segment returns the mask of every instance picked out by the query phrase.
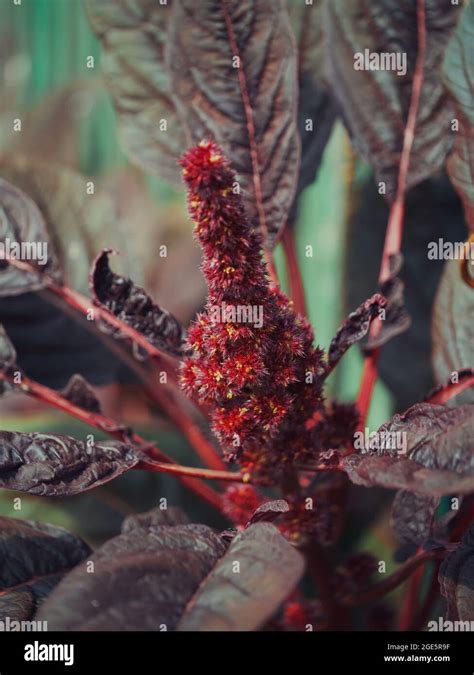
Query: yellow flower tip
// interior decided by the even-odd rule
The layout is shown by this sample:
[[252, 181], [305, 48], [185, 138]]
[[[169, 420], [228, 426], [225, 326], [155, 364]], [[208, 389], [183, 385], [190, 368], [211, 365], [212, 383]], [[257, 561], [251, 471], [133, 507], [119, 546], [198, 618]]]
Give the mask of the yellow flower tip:
[[209, 160], [210, 163], [217, 163], [221, 161], [222, 159], [222, 155], [213, 153], [213, 154], [210, 155]]
[[249, 483], [251, 479], [251, 477], [249, 473], [244, 473], [242, 476], [242, 481], [245, 483]]

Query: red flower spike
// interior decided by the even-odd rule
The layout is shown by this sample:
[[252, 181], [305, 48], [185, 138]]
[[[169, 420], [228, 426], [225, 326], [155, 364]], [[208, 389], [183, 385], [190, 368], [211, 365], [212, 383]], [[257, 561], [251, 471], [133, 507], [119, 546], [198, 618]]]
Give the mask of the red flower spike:
[[262, 256], [260, 235], [249, 224], [239, 192], [237, 179], [218, 146], [208, 140], [187, 152], [181, 161], [188, 190], [189, 211], [195, 223], [195, 232], [203, 251], [202, 269], [208, 285], [208, 300], [205, 312], [200, 314], [188, 332], [188, 346], [193, 353], [183, 364], [181, 377], [183, 388], [211, 407], [213, 428], [223, 448], [227, 459], [239, 461], [244, 474], [267, 483], [276, 483], [291, 465], [312, 455], [312, 431], [306, 428], [306, 422], [322, 407], [321, 378], [324, 368], [322, 351], [313, 348], [313, 332], [308, 322], [295, 314], [287, 297], [269, 282]]

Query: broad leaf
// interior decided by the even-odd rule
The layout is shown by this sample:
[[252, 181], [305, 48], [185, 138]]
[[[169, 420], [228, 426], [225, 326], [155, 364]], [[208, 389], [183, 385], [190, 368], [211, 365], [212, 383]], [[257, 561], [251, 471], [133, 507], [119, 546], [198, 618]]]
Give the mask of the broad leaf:
[[325, 77], [326, 48], [324, 30], [324, 0], [316, 0], [311, 5], [302, 0], [287, 0], [287, 6], [298, 49], [298, 79], [299, 89], [298, 112], [298, 126], [301, 139], [301, 160], [296, 198], [302, 190], [313, 182], [317, 174], [326, 144], [329, 138], [336, 116], [336, 106], [330, 93], [328, 84]]
[[[385, 182], [387, 198], [392, 201], [395, 195], [400, 158], [413, 85], [416, 60], [419, 55], [417, 17], [417, 3], [412, 0], [381, 0], [371, 3], [364, 0], [355, 0], [349, 3], [344, 0], [330, 0], [327, 4], [327, 43], [329, 51], [329, 77], [341, 106], [355, 146], [362, 156], [373, 168], [378, 182]], [[451, 143], [448, 131], [452, 116], [439, 72], [447, 43], [457, 20], [460, 7], [442, 0], [431, 0], [425, 7], [426, 47], [418, 112], [407, 180], [407, 189], [412, 187], [442, 167]], [[372, 69], [364, 57], [367, 52], [374, 59], [385, 53], [392, 59], [406, 57], [406, 64], [401, 61], [390, 69]]]
[[[210, 630], [225, 623], [227, 628], [247, 630], [260, 626], [288, 594], [303, 572], [303, 560], [271, 524], [256, 524], [237, 537], [228, 550], [224, 540], [208, 527], [199, 525], [161, 525], [156, 510], [136, 526], [126, 526], [124, 533], [108, 542], [91, 557], [95, 573], [88, 574], [85, 565], [78, 566], [58, 587], [41, 609], [37, 618], [47, 620], [50, 630], [147, 630], [152, 631], [186, 629]], [[240, 562], [240, 573], [235, 572], [235, 562]]]
[[[40, 211], [35, 203], [22, 191], [2, 178], [0, 178], [0, 297], [7, 297], [41, 289], [44, 285], [43, 275], [47, 273], [59, 277], [58, 266], [46, 225]], [[7, 261], [6, 257], [11, 257], [21, 262], [27, 263], [33, 267], [34, 271], [30, 272], [19, 269]]]
[[474, 524], [471, 524], [470, 528], [466, 531], [458, 547], [442, 563], [439, 574], [441, 593], [446, 598], [447, 606], [447, 620], [474, 621]]
[[177, 109], [193, 143], [211, 137], [229, 158], [241, 182], [246, 209], [252, 222], [272, 245], [285, 226], [293, 199], [298, 178], [300, 144], [296, 119], [297, 93], [297, 53], [284, 0], [200, 0], [182, 0], [174, 3], [169, 30], [167, 60], [173, 83], [173, 96]]
[[114, 0], [85, 0], [88, 15], [93, 29], [101, 41], [103, 49], [102, 67], [107, 85], [119, 116], [119, 130], [125, 151], [136, 164], [151, 174], [155, 174], [169, 181], [180, 184], [180, 173], [178, 169], [177, 160], [187, 145], [171, 98], [170, 79], [164, 64], [165, 45], [169, 38], [167, 34], [169, 17], [174, 2], [170, 0], [165, 4], [152, 0], [129, 0], [125, 3], [118, 3]]
[[445, 57], [443, 67], [443, 74], [445, 83], [451, 96], [454, 108], [454, 115], [459, 125], [454, 134], [454, 144], [453, 151], [448, 160], [448, 171], [454, 186], [463, 202], [467, 223], [470, 229], [474, 231], [474, 108], [473, 104], [474, 96], [474, 52], [473, 48], [474, 34], [474, 6], [471, 2], [467, 2], [461, 16], [454, 36], [450, 42]]
[[50, 630], [121, 630], [125, 631], [138, 630], [159, 631], [165, 627], [168, 631], [175, 628], [187, 603], [199, 585], [226, 550], [226, 545], [215, 532], [206, 526], [188, 525], [171, 527], [151, 525], [147, 528], [132, 529], [107, 542], [90, 558], [94, 565], [94, 574], [88, 573], [85, 565], [78, 566], [57, 588], [39, 612], [38, 619], [47, 619]]
[[130, 446], [117, 442], [104, 442], [91, 444], [68, 436], [36, 433], [21, 433], [2, 431], [0, 435], [0, 487], [34, 494], [50, 496], [71, 496], [99, 486], [110, 481], [135, 466], [140, 459]]
[[[112, 272], [109, 265], [108, 256], [112, 251], [106, 249], [95, 260], [91, 274], [91, 289], [96, 304], [103, 306], [129, 326], [141, 334], [156, 348], [177, 356], [182, 355], [185, 336], [181, 324], [168, 312], [160, 307], [149, 297], [144, 289], [136, 285], [130, 280]], [[100, 325], [104, 330], [111, 331], [119, 336], [116, 329], [101, 323]]]
[[393, 447], [397, 438], [403, 439], [406, 444], [406, 453], [402, 456], [385, 451], [381, 454], [352, 454], [345, 458], [344, 465], [350, 479], [357, 484], [368, 486], [376, 485], [391, 488], [398, 488], [436, 497], [448, 494], [466, 494], [474, 491], [474, 405], [465, 405], [453, 408], [422, 403], [414, 406], [404, 413], [395, 415], [392, 420], [378, 429], [379, 438], [391, 438]]
[[126, 244], [130, 240], [127, 223], [126, 233], [120, 213], [115, 209], [114, 194], [110, 194], [94, 180], [94, 193], [87, 192], [90, 188], [89, 179], [68, 167], [25, 155], [1, 155], [0, 160], [0, 175], [24, 192], [36, 205], [40, 211], [59, 262], [66, 284], [82, 292], [87, 292], [87, 276], [97, 250], [113, 242], [116, 247], [127, 250], [131, 260], [135, 249]]
[[[474, 289], [466, 284], [461, 277], [460, 260], [449, 260], [446, 264], [436, 296], [433, 309], [432, 326], [432, 356], [433, 368], [436, 381], [440, 385], [452, 379], [453, 374], [473, 366], [474, 360], [473, 354], [474, 336]], [[456, 398], [456, 402], [469, 403], [474, 403], [474, 389], [470, 388]]]
[[82, 540], [63, 529], [52, 525], [17, 519], [0, 517], [0, 619], [4, 620], [7, 616], [12, 620], [27, 620], [32, 618], [39, 603], [43, 600], [66, 573], [85, 558], [91, 550]]
[[185, 525], [189, 523], [189, 520], [185, 513], [178, 507], [170, 507], [163, 509], [157, 507], [145, 513], [136, 514], [129, 516], [123, 521], [121, 530], [123, 534], [134, 531], [138, 529], [148, 530], [152, 527], [162, 526]]
[[256, 630], [268, 619], [291, 592], [303, 574], [304, 568], [304, 559], [270, 523], [257, 523], [249, 527], [234, 538], [226, 555], [220, 560], [189, 602], [177, 630], [188, 631]]

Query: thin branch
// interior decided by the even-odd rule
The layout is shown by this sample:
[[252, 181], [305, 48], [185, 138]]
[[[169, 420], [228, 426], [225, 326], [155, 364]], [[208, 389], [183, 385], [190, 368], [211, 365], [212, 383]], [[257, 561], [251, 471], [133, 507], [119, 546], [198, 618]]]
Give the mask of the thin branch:
[[447, 548], [424, 551], [411, 558], [407, 561], [397, 570], [387, 578], [371, 587], [365, 590], [359, 591], [348, 597], [343, 599], [343, 604], [350, 606], [357, 606], [367, 604], [384, 596], [395, 589], [407, 579], [424, 564], [429, 561], [443, 559], [448, 552]]
[[[9, 382], [12, 386], [28, 395], [70, 415], [75, 418], [114, 437], [123, 442], [131, 443], [135, 446], [140, 447], [146, 446], [153, 458], [165, 464], [175, 464], [174, 460], [169, 457], [158, 448], [142, 437], [135, 433], [130, 433], [128, 429], [103, 415], [88, 411], [74, 404], [57, 392], [34, 381], [22, 374], [20, 384], [15, 383], [13, 375], [0, 371], [0, 380]], [[219, 511], [221, 508], [221, 499], [219, 494], [197, 479], [185, 476], [179, 476], [181, 482]]]
[[[184, 398], [179, 389], [174, 386], [169, 387], [173, 392], [172, 397], [155, 386], [152, 378], [147, 370], [120, 347], [116, 349], [106, 340], [107, 346], [113, 350], [142, 380], [151, 399], [161, 407], [175, 424], [183, 433], [204, 463], [216, 470], [223, 470], [225, 466], [213, 445], [203, 435], [191, 417], [181, 409], [179, 404]], [[140, 333], [126, 324], [102, 306], [95, 306], [90, 299], [73, 290], [66, 286], [58, 285], [49, 275], [41, 275], [44, 286], [41, 294], [47, 298], [49, 292], [63, 305], [77, 312], [83, 317], [88, 317], [91, 311], [106, 322], [119, 330], [136, 344], [145, 350], [154, 363], [158, 358], [164, 365], [168, 374], [170, 364], [174, 369], [174, 362], [171, 358], [156, 348]], [[37, 271], [31, 266], [18, 260], [10, 260], [10, 263], [22, 270], [35, 273]], [[96, 334], [101, 334], [94, 321], [88, 320], [84, 324]], [[116, 340], [112, 340], [114, 344], [118, 344]]]
[[163, 473], [168, 473], [180, 476], [186, 476], [210, 480], [217, 480], [227, 482], [244, 482], [243, 474], [227, 471], [218, 471], [207, 469], [198, 468], [148, 460], [143, 460], [137, 465], [136, 469], [143, 469], [154, 472]]
[[449, 383], [433, 392], [426, 400], [427, 403], [436, 404], [445, 404], [452, 398], [474, 385], [474, 369], [468, 369], [460, 373], [460, 377], [458, 383]]
[[[384, 283], [390, 276], [390, 258], [400, 251], [402, 239], [406, 189], [410, 160], [415, 134], [416, 123], [421, 95], [426, 54], [425, 0], [417, 0], [418, 53], [416, 62], [407, 122], [404, 132], [402, 151], [400, 161], [396, 197], [390, 210], [379, 275], [379, 284]], [[376, 350], [365, 359], [357, 405], [360, 415], [360, 424], [363, 428], [369, 409], [374, 387], [377, 377], [377, 361], [380, 350]], [[369, 335], [373, 338], [377, 336], [382, 326], [380, 319], [376, 319], [372, 324]]]

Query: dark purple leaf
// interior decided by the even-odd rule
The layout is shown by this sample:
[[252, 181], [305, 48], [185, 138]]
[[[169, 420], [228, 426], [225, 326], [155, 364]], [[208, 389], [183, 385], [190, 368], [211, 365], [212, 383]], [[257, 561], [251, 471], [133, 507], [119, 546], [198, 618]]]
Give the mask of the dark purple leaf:
[[71, 377], [66, 386], [61, 392], [62, 396], [75, 405], [93, 413], [101, 413], [101, 407], [92, 387], [81, 375], [76, 374]]
[[189, 520], [185, 513], [178, 507], [169, 507], [165, 509], [157, 507], [147, 512], [128, 516], [122, 524], [122, 533], [125, 534], [139, 529], [148, 530], [152, 527], [162, 526], [185, 525], [189, 523]]
[[[446, 262], [440, 284], [438, 288], [433, 309], [432, 326], [432, 358], [434, 375], [437, 383], [442, 384], [452, 379], [454, 373], [458, 373], [466, 368], [472, 368], [474, 361], [473, 351], [474, 339], [474, 290], [464, 282], [461, 276], [459, 260], [450, 260]], [[456, 398], [456, 403], [474, 403], [474, 389], [470, 388]]]
[[474, 491], [474, 475], [463, 476], [453, 471], [424, 468], [412, 460], [384, 455], [349, 455], [344, 461], [344, 467], [350, 479], [353, 483], [367, 487], [377, 486], [393, 489], [403, 489], [426, 495], [439, 496], [454, 494], [466, 494]]
[[[336, 106], [329, 91], [325, 76], [326, 47], [323, 26], [323, 0], [317, 0], [312, 4], [287, 0], [287, 6], [298, 49], [298, 78], [299, 90], [298, 113], [298, 125], [301, 142], [301, 160], [296, 197], [315, 180], [326, 144], [330, 136], [336, 116]], [[296, 199], [292, 210], [296, 210]]]
[[472, 3], [466, 3], [457, 26], [456, 33], [450, 41], [446, 53], [443, 66], [443, 74], [445, 83], [451, 97], [454, 108], [454, 117], [458, 120], [459, 128], [454, 134], [454, 147], [448, 161], [448, 171], [454, 186], [463, 202], [467, 224], [474, 232], [474, 109], [472, 103], [474, 99], [474, 55], [472, 46], [474, 38], [474, 7]]
[[[184, 331], [181, 325], [174, 316], [157, 305], [148, 295], [144, 289], [136, 285], [129, 279], [112, 272], [109, 265], [108, 256], [113, 251], [106, 249], [95, 260], [91, 274], [91, 290], [96, 304], [104, 307], [126, 324], [141, 334], [156, 348], [171, 354], [178, 356], [182, 354], [185, 337]], [[105, 330], [120, 335], [117, 329], [109, 326], [105, 327], [102, 321], [99, 325]]]
[[[58, 266], [43, 216], [35, 203], [22, 191], [4, 179], [0, 178], [0, 297], [14, 296], [31, 291], [41, 290], [44, 284], [43, 278], [46, 273], [60, 278]], [[22, 270], [7, 262], [6, 257], [16, 258], [19, 262], [27, 263], [33, 267], [34, 272], [29, 272]]]
[[226, 555], [220, 560], [202, 583], [188, 605], [177, 628], [182, 631], [247, 631], [256, 630], [268, 620], [297, 584], [304, 571], [304, 560], [300, 553], [269, 523], [256, 523], [237, 535], [233, 540]]
[[[58, 587], [43, 606], [37, 618], [47, 620], [49, 628], [53, 630], [187, 630], [211, 630], [221, 628], [247, 630], [258, 628], [292, 590], [303, 572], [303, 559], [272, 525], [260, 523], [252, 526], [237, 536], [228, 549], [221, 537], [208, 527], [197, 525], [157, 525], [154, 517], [142, 521], [138, 527], [127, 527], [124, 533], [108, 542], [91, 557], [94, 567], [93, 573], [88, 573], [85, 565], [78, 566]], [[240, 563], [240, 572], [235, 571], [235, 562]]]
[[68, 436], [36, 433], [21, 433], [2, 431], [0, 435], [0, 487], [8, 489], [49, 496], [71, 496], [99, 486], [112, 480], [136, 465], [140, 459], [133, 448], [125, 444], [111, 441], [91, 444]]
[[92, 631], [101, 630], [146, 631], [174, 630], [187, 604], [199, 585], [226, 550], [226, 545], [214, 531], [207, 527], [198, 525], [162, 526], [151, 525], [148, 529], [144, 527], [132, 529], [107, 542], [90, 559], [94, 564], [94, 573], [88, 573], [84, 564], [77, 567], [57, 588], [40, 610], [37, 619], [47, 619], [49, 630], [73, 630]]
[[404, 489], [421, 494], [437, 497], [448, 494], [465, 494], [474, 491], [474, 405], [464, 405], [453, 408], [423, 403], [414, 405], [404, 413], [396, 415], [378, 430], [379, 438], [391, 438], [395, 446], [395, 439], [402, 439], [406, 449], [405, 455], [385, 454], [393, 451], [382, 451], [383, 454], [352, 454], [345, 458], [344, 465], [349, 477], [354, 483], [367, 486], [379, 485], [383, 487]]
[[449, 554], [440, 567], [439, 580], [442, 595], [446, 598], [447, 606], [446, 618], [450, 621], [474, 621], [474, 524], [471, 524], [455, 551]]
[[168, 37], [167, 61], [173, 83], [173, 96], [177, 110], [192, 142], [196, 144], [210, 136], [222, 149], [238, 175], [248, 215], [255, 227], [259, 227], [269, 244], [273, 244], [286, 224], [298, 178], [300, 146], [296, 117], [298, 86], [296, 46], [283, 0], [200, 0], [182, 0], [174, 4]]
[[369, 337], [365, 350], [369, 351], [381, 347], [392, 338], [402, 333], [408, 329], [411, 323], [411, 319], [406, 310], [404, 300], [404, 284], [398, 275], [404, 262], [401, 253], [396, 256], [392, 256], [390, 260], [390, 276], [380, 287], [380, 292], [382, 296], [386, 298], [387, 303], [385, 311], [385, 315], [381, 324], [381, 329], [376, 336]]
[[434, 515], [440, 499], [425, 495], [419, 495], [401, 489], [396, 495], [393, 502], [391, 515], [392, 525], [398, 540], [402, 544], [415, 544], [422, 547], [432, 536]]
[[[364, 0], [331, 0], [326, 3], [327, 10], [326, 25], [329, 56], [329, 77], [344, 114], [356, 148], [374, 170], [378, 182], [385, 182], [387, 198], [392, 201], [395, 195], [401, 151], [410, 102], [418, 50], [417, 3], [412, 0], [381, 0], [375, 3]], [[426, 50], [419, 108], [407, 180], [409, 189], [441, 168], [452, 143], [448, 131], [452, 114], [439, 73], [445, 48], [458, 18], [459, 7], [443, 0], [434, 0], [425, 4]], [[356, 69], [366, 52], [376, 59], [382, 54], [391, 54], [391, 58], [406, 58], [406, 72], [402, 61], [393, 69]]]
[[272, 501], [266, 502], [256, 509], [249, 521], [247, 527], [258, 522], [275, 522], [281, 515], [281, 514], [289, 511], [289, 506], [287, 501], [281, 499]]
[[181, 184], [177, 161], [186, 147], [183, 132], [171, 97], [170, 80], [164, 64], [164, 59], [169, 17], [174, 3], [170, 0], [165, 4], [152, 0], [129, 0], [125, 3], [114, 0], [86, 0], [87, 13], [93, 29], [100, 40], [104, 51], [102, 63], [106, 83], [119, 116], [119, 130], [124, 150], [135, 163], [149, 173], [157, 175], [173, 183]]
[[43, 600], [66, 573], [85, 558], [90, 552], [89, 547], [79, 538], [56, 526], [11, 518], [0, 517], [0, 619], [28, 620], [32, 618], [39, 602]]
[[339, 328], [329, 347], [328, 358], [328, 369], [333, 369], [351, 345], [359, 341], [366, 336], [370, 327], [372, 320], [379, 315], [381, 309], [385, 308], [387, 304], [386, 298], [379, 294], [375, 294], [359, 306], [355, 311], [351, 313]]

